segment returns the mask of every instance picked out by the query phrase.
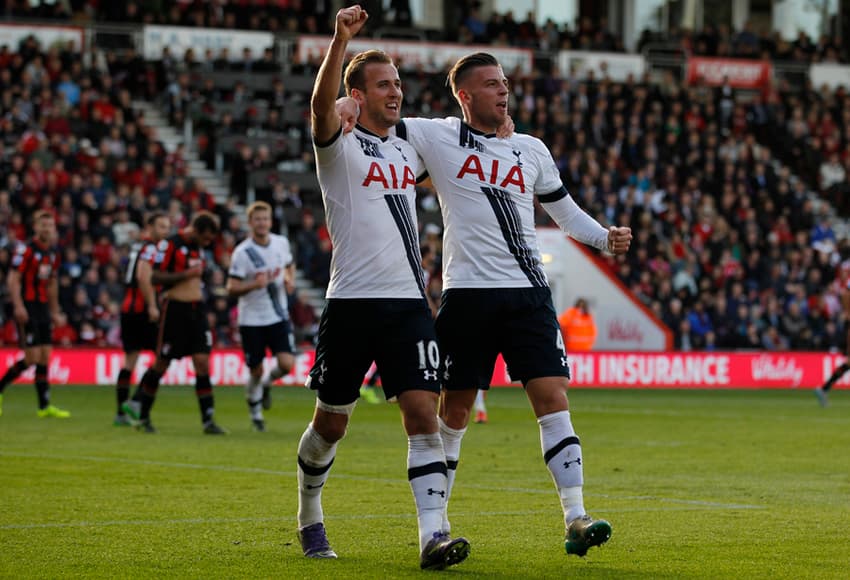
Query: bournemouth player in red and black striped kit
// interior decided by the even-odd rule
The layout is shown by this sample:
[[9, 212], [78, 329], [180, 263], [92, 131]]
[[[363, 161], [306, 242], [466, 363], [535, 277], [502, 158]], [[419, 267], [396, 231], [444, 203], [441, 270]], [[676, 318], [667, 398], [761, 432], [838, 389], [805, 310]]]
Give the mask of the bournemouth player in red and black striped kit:
[[151, 281], [152, 273], [152, 265], [158, 249], [167, 250], [167, 243], [165, 239], [170, 232], [170, 218], [160, 211], [149, 215], [146, 221], [146, 235], [132, 245], [124, 276], [125, 292], [121, 307], [121, 338], [125, 355], [123, 366], [118, 375], [116, 388], [117, 412], [113, 425], [120, 426], [132, 425], [132, 421], [122, 407], [129, 397], [130, 383], [131, 376], [141, 350], [155, 351], [156, 347], [158, 323], [160, 315], [155, 288]]
[[203, 249], [213, 242], [219, 231], [218, 222], [210, 212], [202, 211], [195, 215], [190, 226], [167, 240], [156, 253], [151, 282], [164, 288], [164, 297], [161, 307], [155, 362], [143, 376], [132, 399], [123, 405], [124, 411], [139, 422], [139, 429], [152, 434], [156, 431], [152, 425], [150, 415], [162, 375], [166, 372], [171, 360], [191, 356], [196, 375], [195, 388], [199, 403], [204, 434], [223, 434], [227, 432], [214, 422], [214, 400], [209, 374], [209, 355], [212, 345], [212, 335], [208, 325], [203, 299], [202, 281], [205, 265]]
[[32, 365], [36, 365], [35, 384], [38, 396], [38, 417], [68, 418], [70, 413], [51, 404], [48, 377], [48, 368], [51, 352], [52, 323], [60, 314], [58, 299], [58, 280], [57, 275], [60, 262], [59, 251], [55, 246], [56, 228], [54, 216], [48, 211], [38, 211], [33, 218], [34, 237], [27, 243], [18, 245], [8, 276], [8, 285], [24, 356], [8, 369], [0, 380], [0, 414], [2, 414], [2, 399], [5, 388]]

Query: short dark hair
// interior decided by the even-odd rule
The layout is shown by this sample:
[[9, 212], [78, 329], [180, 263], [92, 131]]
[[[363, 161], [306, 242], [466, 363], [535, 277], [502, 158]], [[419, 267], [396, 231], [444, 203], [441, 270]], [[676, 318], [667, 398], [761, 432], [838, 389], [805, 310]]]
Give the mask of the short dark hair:
[[469, 72], [476, 68], [488, 66], [500, 66], [498, 61], [492, 54], [481, 52], [471, 54], [467, 55], [458, 60], [448, 73], [447, 83], [451, 88], [453, 93], [457, 95], [457, 86], [462, 82]]
[[394, 65], [392, 58], [384, 51], [374, 49], [359, 53], [350, 61], [345, 70], [344, 75], [344, 83], [346, 94], [350, 95], [352, 89], [356, 88], [362, 91], [365, 90], [365, 67], [372, 63]]
[[194, 216], [191, 223], [192, 229], [197, 233], [219, 233], [219, 228], [218, 219], [210, 211], [199, 211]]
[[145, 222], [147, 226], [152, 226], [158, 219], [163, 218], [168, 218], [167, 214], [161, 211], [156, 211], [149, 214]]
[[49, 210], [44, 209], [42, 210], [38, 210], [33, 216], [33, 224], [42, 219], [48, 219], [55, 220], [55, 216], [53, 212]]

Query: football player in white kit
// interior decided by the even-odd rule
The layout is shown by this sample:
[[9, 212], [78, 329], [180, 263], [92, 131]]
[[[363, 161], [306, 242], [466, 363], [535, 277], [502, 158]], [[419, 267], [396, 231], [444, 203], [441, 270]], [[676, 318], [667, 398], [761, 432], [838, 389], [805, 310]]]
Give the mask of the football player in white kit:
[[441, 569], [465, 560], [470, 544], [463, 538], [451, 538], [441, 529], [447, 491], [447, 467], [437, 419], [440, 357], [431, 315], [426, 299], [415, 212], [415, 184], [425, 174], [423, 162], [409, 143], [388, 133], [399, 120], [402, 92], [398, 72], [389, 56], [377, 50], [357, 54], [344, 71], [345, 90], [359, 105], [358, 125], [345, 135], [335, 105], [346, 47], [350, 38], [361, 29], [368, 16], [358, 5], [337, 12], [335, 33], [317, 77], [311, 101], [313, 139], [327, 223], [333, 247], [328, 302], [321, 318], [315, 362], [306, 385], [318, 391], [315, 411], [298, 447], [299, 537], [306, 557], [334, 558], [323, 523], [321, 493], [334, 460], [337, 444], [344, 436], [364, 376], [374, 359], [381, 375], [386, 398], [397, 397], [408, 439], [407, 473], [417, 509], [421, 569]]
[[[289, 372], [294, 364], [294, 338], [288, 312], [287, 294], [294, 290], [295, 265], [287, 237], [272, 233], [272, 208], [268, 203], [260, 201], [252, 204], [247, 210], [248, 222], [251, 234], [234, 249], [228, 274], [227, 289], [230, 296], [238, 298], [238, 321], [245, 360], [250, 372], [246, 390], [246, 397], [253, 426], [259, 433], [266, 430], [262, 409], [271, 407], [271, 383]], [[263, 363], [268, 348], [278, 364], [263, 378]]]
[[[449, 496], [454, 482], [461, 445], [478, 389], [488, 389], [497, 355], [502, 353], [512, 377], [521, 379], [539, 424], [542, 452], [561, 499], [566, 527], [565, 550], [569, 553], [584, 556], [589, 548], [606, 542], [612, 533], [609, 522], [588, 517], [583, 504], [583, 480], [581, 446], [571, 423], [568, 402], [569, 366], [535, 233], [534, 196], [567, 234], [586, 244], [615, 254], [627, 252], [632, 237], [630, 228], [605, 228], [578, 207], [562, 184], [559, 171], [546, 146], [537, 138], [517, 133], [505, 139], [497, 138], [496, 130], [506, 122], [509, 96], [508, 82], [496, 58], [483, 52], [461, 58], [448, 73], [451, 88], [465, 119], [405, 119], [395, 127], [396, 134], [410, 142], [425, 161], [429, 176], [439, 195], [444, 224], [443, 297], [435, 325], [444, 361], [440, 427], [448, 464]], [[446, 516], [443, 530], [451, 530]]]

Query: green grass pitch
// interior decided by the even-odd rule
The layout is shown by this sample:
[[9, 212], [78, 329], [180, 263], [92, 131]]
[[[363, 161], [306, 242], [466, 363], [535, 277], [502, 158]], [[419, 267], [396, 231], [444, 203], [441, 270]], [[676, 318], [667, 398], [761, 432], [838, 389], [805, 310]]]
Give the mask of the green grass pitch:
[[[266, 414], [270, 432], [251, 433], [241, 388], [217, 388], [217, 419], [232, 432], [220, 438], [202, 436], [194, 394], [190, 388], [163, 388], [153, 413], [157, 436], [111, 426], [115, 394], [107, 387], [54, 388], [54, 402], [74, 412], [70, 421], [36, 419], [34, 390], [30, 386], [8, 388], [0, 424], [0, 578], [421, 578], [412, 498], [406, 479], [406, 443], [396, 406], [359, 404], [324, 493], [327, 529], [339, 560], [316, 561], [303, 558], [295, 535], [295, 457], [298, 440], [313, 411], [313, 393], [301, 388], [276, 389], [274, 408]], [[454, 531], [471, 539], [470, 559], [443, 574], [457, 578], [850, 578], [850, 396], [834, 392], [831, 406], [823, 410], [809, 391], [642, 391], [576, 390], [571, 393], [573, 420], [584, 447], [586, 504], [591, 514], [612, 521], [612, 540], [581, 558], [564, 555], [562, 515], [553, 485], [542, 461], [537, 427], [521, 389], [496, 389], [489, 395], [490, 424], [471, 425], [464, 441], [458, 480], [450, 506]]]

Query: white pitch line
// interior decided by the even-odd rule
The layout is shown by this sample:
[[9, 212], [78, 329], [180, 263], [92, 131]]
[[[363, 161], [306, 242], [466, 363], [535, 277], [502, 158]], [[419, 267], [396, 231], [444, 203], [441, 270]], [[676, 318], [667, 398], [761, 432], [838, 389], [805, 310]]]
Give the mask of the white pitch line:
[[[296, 471], [284, 471], [250, 467], [158, 461], [115, 457], [80, 456], [20, 453], [0, 451], [0, 457], [12, 457], [72, 461], [85, 461], [111, 463], [119, 463], [171, 468], [218, 471], [240, 473], [249, 473], [287, 477], [296, 477]], [[586, 496], [628, 501], [639, 500], [698, 506], [719, 509], [764, 509], [764, 506], [749, 504], [726, 503], [692, 499], [684, 499], [653, 496], [625, 496], [590, 493]], [[496, 491], [531, 494], [553, 494], [552, 489], [497, 486], [484, 484], [464, 483], [463, 487], [487, 491]], [[333, 479], [364, 481], [387, 484], [407, 485], [408, 481], [403, 479], [362, 476], [333, 472]]]
[[[241, 518], [197, 518], [154, 520], [121, 520], [44, 523], [12, 524], [0, 525], [0, 530], [17, 530], [63, 528], [127, 527], [132, 526], [210, 525], [215, 524], [264, 523], [286, 523], [295, 526], [295, 520], [293, 516], [285, 517]], [[553, 510], [541, 510], [511, 511], [489, 511], [470, 513], [453, 513], [451, 519], [491, 517], [524, 517], [536, 515], [552, 515]], [[415, 519], [413, 512], [404, 514], [369, 514], [325, 515], [326, 520], [356, 521], [358, 520]], [[696, 506], [692, 507], [666, 507], [606, 509], [601, 515], [638, 512], [642, 513], [704, 510], [705, 506]], [[759, 509], [750, 507], [743, 507], [743, 509]], [[712, 510], [716, 508], [708, 506]]]

